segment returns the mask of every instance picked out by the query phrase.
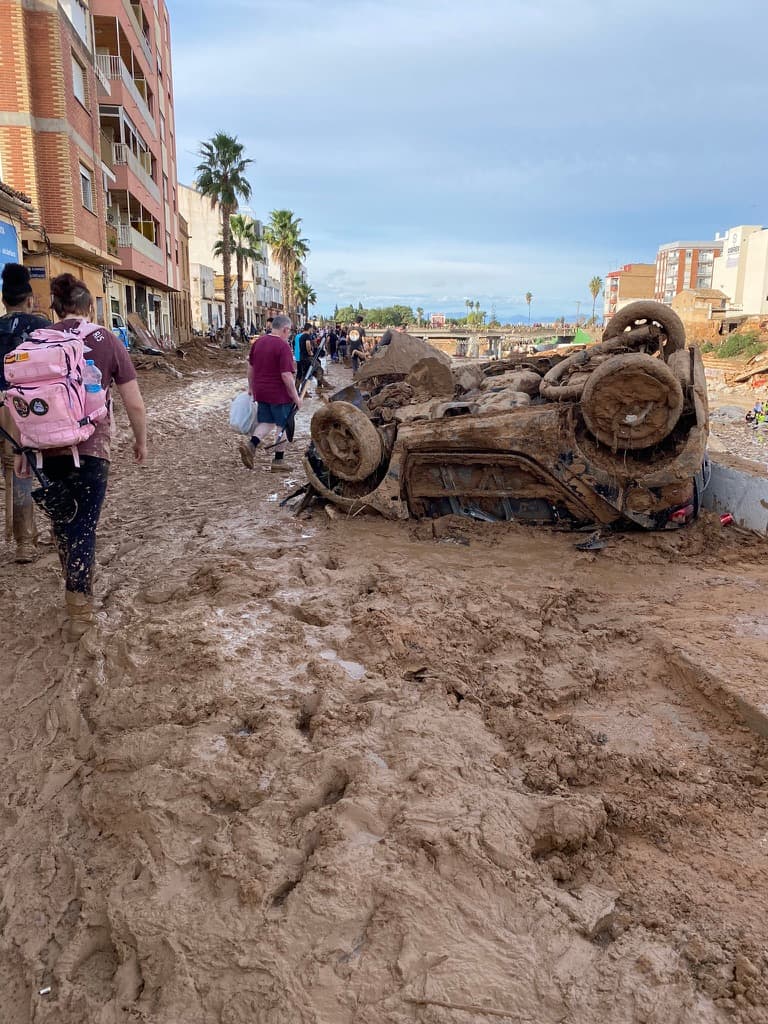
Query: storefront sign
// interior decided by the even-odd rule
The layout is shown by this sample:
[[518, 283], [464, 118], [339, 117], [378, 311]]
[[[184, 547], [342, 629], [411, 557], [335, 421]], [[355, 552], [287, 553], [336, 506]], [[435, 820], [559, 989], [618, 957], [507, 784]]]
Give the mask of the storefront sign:
[[14, 225], [5, 221], [0, 218], [0, 273], [5, 265], [9, 263], [20, 262], [19, 246], [17, 233]]

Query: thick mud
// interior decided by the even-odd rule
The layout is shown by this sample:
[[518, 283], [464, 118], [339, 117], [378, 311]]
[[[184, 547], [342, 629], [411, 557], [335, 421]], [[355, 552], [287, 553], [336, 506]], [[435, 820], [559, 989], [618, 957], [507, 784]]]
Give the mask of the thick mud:
[[242, 468], [225, 416], [240, 379], [231, 362], [195, 369], [180, 382], [154, 372], [142, 375], [152, 423], [152, 462], [143, 470], [130, 466], [128, 444], [119, 445], [99, 546], [99, 625], [75, 647], [59, 640], [60, 584], [53, 552], [26, 569], [4, 564], [0, 829], [0, 1020], [21, 1024], [479, 1024], [492, 1020], [541, 1024], [699, 1024], [768, 1022], [768, 751], [728, 689], [736, 681], [765, 693], [767, 545], [709, 519], [682, 533], [615, 537], [598, 553], [577, 553], [573, 534], [452, 521], [401, 525], [319, 511], [297, 521], [278, 503], [302, 478], [296, 451], [294, 479]]

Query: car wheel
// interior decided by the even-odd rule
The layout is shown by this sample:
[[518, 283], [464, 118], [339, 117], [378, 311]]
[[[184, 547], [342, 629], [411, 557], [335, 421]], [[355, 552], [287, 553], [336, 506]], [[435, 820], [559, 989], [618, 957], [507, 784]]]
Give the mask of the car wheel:
[[629, 304], [612, 316], [603, 333], [602, 342], [617, 338], [625, 332], [630, 333], [632, 328], [644, 324], [657, 324], [663, 329], [666, 339], [663, 344], [662, 353], [666, 360], [672, 353], [685, 348], [685, 328], [679, 316], [668, 306], [663, 303], [650, 300], [642, 300]]
[[353, 405], [345, 402], [331, 402], [314, 414], [311, 423], [311, 435], [321, 459], [333, 474], [343, 480], [352, 481], [364, 480], [378, 467], [382, 457], [382, 445], [379, 433], [365, 414]]
[[683, 390], [673, 371], [660, 359], [643, 353], [631, 353], [612, 357], [596, 369], [586, 382], [581, 400], [581, 411], [588, 429], [597, 440], [613, 448], [629, 450], [647, 448], [659, 443], [670, 434], [677, 423], [683, 410]]

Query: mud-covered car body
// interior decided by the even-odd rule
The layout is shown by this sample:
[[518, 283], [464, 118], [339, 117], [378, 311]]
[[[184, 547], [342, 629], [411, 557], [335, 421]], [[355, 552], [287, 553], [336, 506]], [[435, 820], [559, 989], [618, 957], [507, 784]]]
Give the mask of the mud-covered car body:
[[432, 352], [406, 375], [378, 373], [373, 359], [356, 387], [345, 389], [312, 419], [313, 442], [303, 461], [310, 486], [318, 495], [350, 511], [368, 507], [390, 518], [429, 517], [455, 513], [479, 520], [566, 524], [575, 527], [612, 524], [657, 529], [681, 526], [695, 518], [706, 481], [707, 402], [705, 377], [698, 349], [681, 346], [679, 325], [668, 326], [671, 312], [662, 306], [663, 323], [635, 317], [624, 330], [617, 322], [612, 337], [564, 360], [550, 353], [542, 358], [521, 357], [467, 370], [450, 370]]

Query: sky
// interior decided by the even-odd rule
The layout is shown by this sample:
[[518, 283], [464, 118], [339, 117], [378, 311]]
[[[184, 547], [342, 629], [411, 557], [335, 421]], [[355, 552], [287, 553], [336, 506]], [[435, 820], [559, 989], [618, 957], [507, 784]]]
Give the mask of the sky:
[[528, 317], [524, 294], [531, 291], [533, 321], [592, 314], [589, 280], [629, 262], [653, 262], [660, 243], [710, 238], [734, 225], [767, 223], [768, 75], [764, 74], [768, 5], [759, 0], [648, 0], [641, 4], [617, 0], [261, 0], [167, 0], [171, 19], [179, 179], [191, 185], [201, 142], [220, 130], [238, 136], [252, 162], [249, 176], [254, 214], [265, 221], [276, 207], [299, 215], [311, 249], [306, 276], [317, 292], [319, 314], [349, 303], [370, 307], [401, 303], [433, 312], [464, 315], [466, 298], [506, 320]]

